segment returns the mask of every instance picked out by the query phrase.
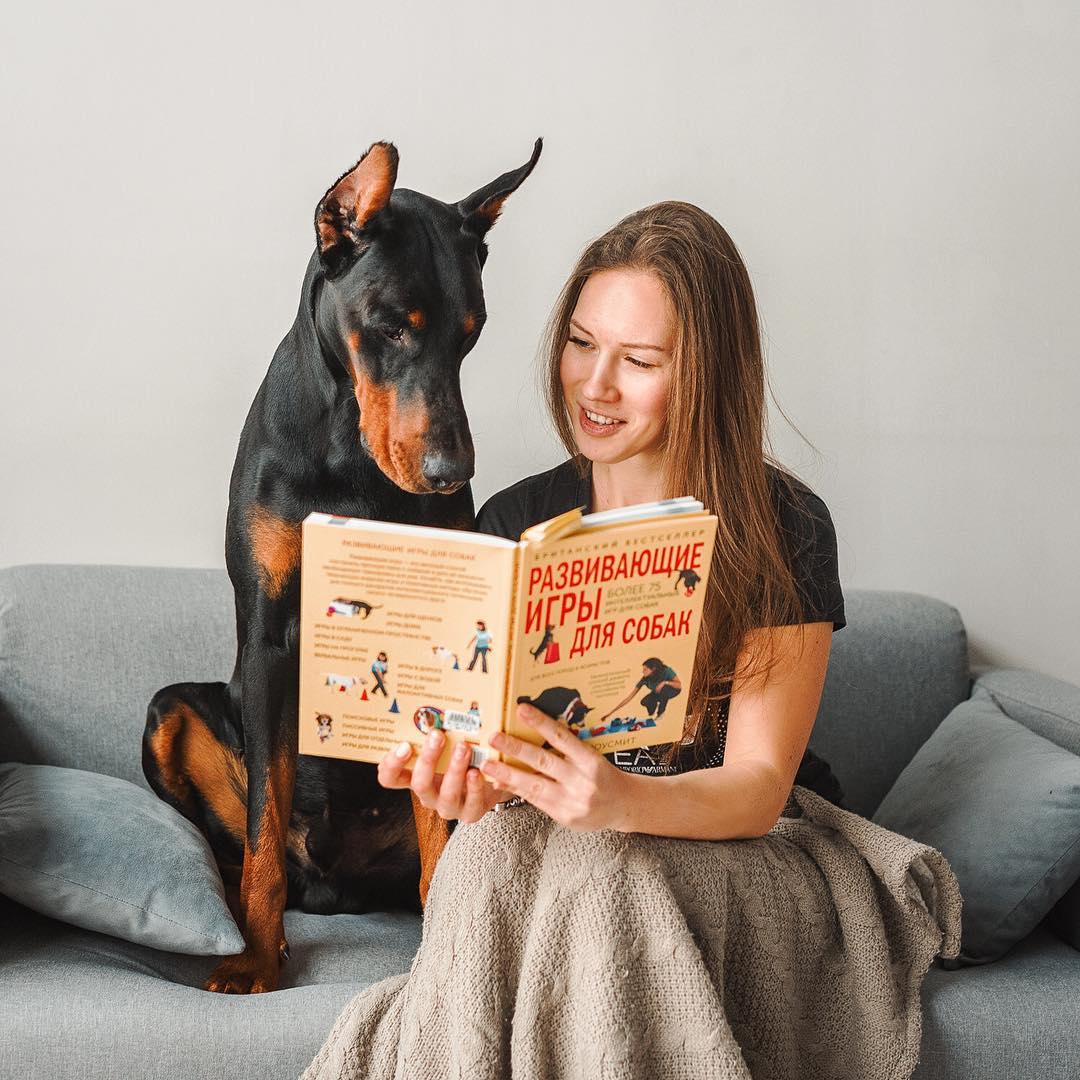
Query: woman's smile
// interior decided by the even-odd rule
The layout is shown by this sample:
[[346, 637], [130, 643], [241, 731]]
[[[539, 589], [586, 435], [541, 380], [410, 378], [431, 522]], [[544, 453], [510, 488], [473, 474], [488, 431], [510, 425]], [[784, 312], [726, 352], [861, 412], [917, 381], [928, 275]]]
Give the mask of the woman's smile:
[[625, 421], [609, 417], [605, 414], [589, 410], [579, 404], [578, 422], [581, 428], [586, 434], [596, 437], [608, 437], [625, 426]]

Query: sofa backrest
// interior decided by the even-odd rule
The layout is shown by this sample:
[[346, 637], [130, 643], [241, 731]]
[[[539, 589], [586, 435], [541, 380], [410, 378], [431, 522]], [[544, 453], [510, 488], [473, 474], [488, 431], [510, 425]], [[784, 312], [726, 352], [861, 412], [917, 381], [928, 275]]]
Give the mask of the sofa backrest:
[[148, 787], [141, 770], [141, 740], [148, 703], [157, 690], [173, 682], [228, 680], [235, 660], [235, 624], [231, 585], [224, 570], [91, 565], [37, 565], [17, 566], [0, 570], [0, 760], [59, 765], [107, 773]]
[[[102, 772], [145, 785], [141, 769], [141, 738], [148, 704], [155, 691], [173, 682], [228, 680], [235, 660], [235, 623], [232, 590], [224, 570], [117, 566], [37, 564], [0, 569], [0, 760], [53, 764]], [[833, 635], [829, 670], [811, 746], [833, 766], [852, 808], [869, 817], [895, 778], [942, 719], [969, 691], [966, 634], [957, 609], [936, 599], [908, 592], [848, 589], [845, 597], [848, 625]]]
[[965, 626], [956, 608], [938, 599], [907, 591], [846, 589], [845, 595], [846, 626], [833, 634], [829, 666], [819, 712], [809, 744], [831, 765], [843, 788], [848, 807], [869, 818], [905, 766], [950, 711], [969, 696], [972, 687]]

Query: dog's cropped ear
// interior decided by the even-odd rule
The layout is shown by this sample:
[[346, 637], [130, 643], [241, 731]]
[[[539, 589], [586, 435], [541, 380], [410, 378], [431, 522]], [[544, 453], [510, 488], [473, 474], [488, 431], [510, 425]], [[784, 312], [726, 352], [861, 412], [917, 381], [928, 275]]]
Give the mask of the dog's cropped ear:
[[505, 200], [529, 176], [539, 157], [542, 149], [542, 138], [536, 138], [531, 159], [519, 168], [505, 173], [455, 204], [463, 218], [461, 228], [481, 242], [481, 249], [486, 255], [486, 247], [482, 242], [484, 236], [495, 223]]
[[317, 207], [314, 221], [317, 243], [322, 262], [329, 276], [335, 276], [348, 260], [365, 249], [371, 238], [364, 236], [364, 229], [381, 213], [386, 216], [398, 169], [398, 151], [391, 142], [375, 142], [352, 168], [340, 177], [327, 191]]

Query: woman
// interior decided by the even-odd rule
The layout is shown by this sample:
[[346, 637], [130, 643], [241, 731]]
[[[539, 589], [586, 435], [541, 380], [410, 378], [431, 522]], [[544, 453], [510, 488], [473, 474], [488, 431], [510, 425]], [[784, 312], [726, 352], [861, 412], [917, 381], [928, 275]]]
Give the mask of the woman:
[[375, 679], [376, 685], [372, 692], [373, 695], [380, 691], [386, 698], [388, 694], [383, 677], [388, 672], [388, 658], [386, 652], [380, 651], [377, 655], [376, 660], [372, 662], [370, 670]]
[[652, 657], [645, 660], [642, 665], [642, 676], [634, 685], [626, 697], [600, 718], [602, 722], [606, 720], [629, 702], [641, 688], [645, 688], [647, 692], [639, 703], [647, 710], [649, 716], [662, 716], [668, 700], [678, 695], [682, 688], [681, 681], [674, 670], [667, 666], [660, 658]]
[[[764, 835], [775, 825], [802, 764], [805, 784], [840, 805], [842, 794], [828, 767], [806, 750], [827, 668], [831, 634], [846, 624], [832, 520], [822, 500], [768, 459], [763, 364], [752, 286], [738, 251], [716, 219], [693, 205], [669, 201], [633, 214], [587, 248], [562, 291], [545, 336], [544, 391], [555, 428], [572, 457], [552, 470], [525, 479], [492, 496], [478, 513], [477, 529], [515, 539], [526, 527], [581, 504], [591, 512], [679, 495], [692, 495], [720, 516], [683, 744], [600, 755], [587, 745], [579, 754], [540, 710], [525, 705], [518, 712], [561, 751], [558, 759], [510, 736], [494, 735], [491, 742], [539, 769], [544, 781], [504, 763], [466, 769], [463, 752], [442, 777], [433, 773], [445, 735], [430, 736], [412, 768], [389, 754], [380, 767], [381, 784], [412, 787], [419, 800], [450, 821], [475, 822], [497, 802], [521, 796], [563, 825], [586, 830], [612, 827], [667, 836], [719, 839]], [[678, 776], [661, 791], [641, 777]]]
[[466, 646], [466, 650], [475, 643], [472, 659], [467, 670], [472, 671], [479, 656], [482, 662], [482, 672], [487, 674], [487, 654], [491, 647], [492, 635], [486, 628], [486, 623], [479, 619], [476, 624], [476, 631]]
[[[593, 511], [690, 494], [720, 518], [681, 742], [604, 756], [531, 704], [518, 703], [518, 716], [545, 738], [542, 747], [499, 733], [489, 741], [532, 769], [485, 761], [478, 772], [459, 753], [444, 776], [433, 772], [445, 735], [432, 732], [415, 761], [389, 753], [378, 767], [382, 785], [411, 788], [415, 798], [458, 826], [440, 857], [425, 906], [423, 941], [409, 973], [377, 983], [350, 1002], [305, 1078], [388, 1075], [497, 1077], [618, 1076], [784, 1077], [799, 1076], [908, 1077], [919, 1059], [920, 982], [935, 954], [954, 955], [959, 948], [959, 891], [941, 855], [849, 813], [796, 782], [818, 708], [833, 632], [846, 624], [831, 519], [822, 500], [769, 459], [766, 446], [764, 369], [752, 288], [738, 251], [719, 223], [695, 205], [667, 201], [631, 214], [585, 249], [555, 306], [546, 337], [545, 389], [550, 412], [570, 459], [491, 496], [478, 514], [479, 529], [515, 539], [525, 527], [577, 505]], [[934, 890], [936, 925], [918, 899], [923, 885]], [[835, 782], [818, 760], [825, 795], [839, 801]], [[521, 803], [511, 813], [487, 813], [513, 796]]]

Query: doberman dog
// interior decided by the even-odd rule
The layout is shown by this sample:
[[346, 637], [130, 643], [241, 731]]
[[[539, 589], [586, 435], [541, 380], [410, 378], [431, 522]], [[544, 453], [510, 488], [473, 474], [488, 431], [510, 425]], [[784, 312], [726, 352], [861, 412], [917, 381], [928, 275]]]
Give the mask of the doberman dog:
[[506, 200], [531, 173], [543, 146], [537, 138], [530, 160], [452, 205], [395, 185], [399, 156], [392, 142], [376, 142], [324, 195], [315, 212], [316, 248], [307, 265], [297, 317], [275, 353], [243, 426], [231, 479], [226, 532], [226, 565], [235, 595], [237, 654], [230, 682], [178, 683], [159, 690], [149, 705], [142, 749], [143, 772], [156, 793], [192, 821], [209, 839], [245, 940], [243, 953], [223, 959], [204, 984], [208, 990], [239, 993], [274, 990], [288, 949], [282, 917], [285, 905], [319, 913], [422, 908], [436, 860], [449, 835], [449, 824], [404, 789], [382, 788], [375, 765], [297, 755], [299, 576], [302, 521], [310, 511], [471, 530], [474, 450], [461, 395], [459, 365], [478, 339], [486, 318], [481, 274], [488, 250], [484, 239]]

